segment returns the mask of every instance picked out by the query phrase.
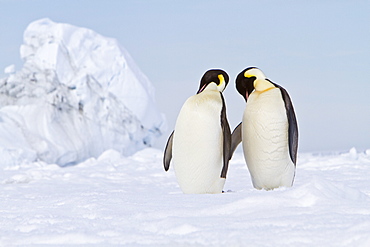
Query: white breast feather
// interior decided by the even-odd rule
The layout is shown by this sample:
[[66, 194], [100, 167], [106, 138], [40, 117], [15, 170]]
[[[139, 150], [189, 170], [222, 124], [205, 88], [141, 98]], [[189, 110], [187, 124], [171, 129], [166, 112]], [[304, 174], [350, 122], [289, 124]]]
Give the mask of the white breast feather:
[[184, 193], [221, 193], [226, 179], [220, 178], [223, 162], [223, 138], [220, 118], [222, 106], [222, 100], [219, 92], [214, 90], [208, 90], [187, 99], [180, 112], [176, 123], [173, 142], [173, 162], [176, 176], [179, 184]]
[[244, 154], [248, 168], [250, 172], [254, 187], [258, 189], [273, 189], [281, 186], [290, 187], [294, 177], [295, 167], [290, 158], [289, 152], [288, 133], [288, 123], [285, 106], [279, 89], [275, 88], [262, 93], [253, 92], [248, 99], [243, 118], [242, 138]]

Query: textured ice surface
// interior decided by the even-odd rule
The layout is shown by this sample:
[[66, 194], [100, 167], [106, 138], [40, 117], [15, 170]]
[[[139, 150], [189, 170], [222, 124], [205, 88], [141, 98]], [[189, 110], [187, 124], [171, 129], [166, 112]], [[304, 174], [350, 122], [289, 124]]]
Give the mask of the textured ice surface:
[[10, 162], [19, 163], [25, 160], [39, 159], [48, 163], [56, 163], [60, 165], [74, 164], [90, 157], [97, 157], [107, 149], [114, 149], [128, 155], [146, 146], [150, 146], [161, 133], [165, 124], [164, 116], [157, 109], [154, 97], [154, 88], [148, 79], [138, 68], [128, 53], [114, 39], [104, 37], [91, 30], [77, 27], [67, 24], [55, 23], [48, 19], [41, 19], [30, 24], [24, 34], [24, 42], [20, 50], [24, 65], [21, 70], [15, 72], [12, 66], [5, 68], [9, 76], [0, 80], [0, 151], [5, 158], [0, 160], [0, 166], [6, 165]]
[[6, 167], [0, 171], [0, 246], [53, 244], [60, 245], [67, 244], [137, 246], [338, 246], [370, 246], [370, 186], [369, 182], [370, 170], [370, 153], [358, 153], [353, 148], [350, 152], [327, 155], [303, 154], [298, 155], [297, 173], [293, 187], [276, 189], [271, 191], [259, 190], [254, 189], [242, 153], [237, 153], [231, 161], [224, 194], [183, 194], [178, 185], [172, 168], [166, 173], [163, 169], [162, 163], [163, 151], [154, 149], [144, 149], [127, 158], [113, 150], [108, 150], [97, 158], [91, 158], [74, 166], [64, 167], [38, 162]]

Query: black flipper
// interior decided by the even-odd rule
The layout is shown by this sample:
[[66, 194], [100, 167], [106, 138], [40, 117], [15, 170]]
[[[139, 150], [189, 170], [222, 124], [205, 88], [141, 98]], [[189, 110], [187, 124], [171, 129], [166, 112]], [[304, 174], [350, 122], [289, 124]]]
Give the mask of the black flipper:
[[226, 112], [226, 106], [222, 93], [220, 93], [222, 100], [222, 104], [223, 104], [221, 112], [221, 126], [223, 134], [223, 167], [221, 173], [221, 178], [226, 178], [228, 168], [228, 164], [231, 156], [231, 132], [229, 124], [227, 119]]
[[236, 149], [239, 144], [241, 143], [242, 139], [242, 123], [243, 122], [239, 123], [237, 127], [233, 130], [231, 140], [231, 147], [230, 158], [231, 160], [232, 156]]
[[163, 160], [163, 163], [165, 171], [168, 171], [170, 164], [170, 162], [172, 158], [172, 151], [173, 137], [174, 131], [172, 131], [171, 135], [169, 137], [165, 148]]
[[288, 93], [284, 88], [274, 83], [273, 84], [280, 89], [285, 105], [288, 121], [289, 126], [288, 131], [289, 151], [292, 162], [296, 165], [297, 156], [298, 142], [298, 126], [296, 117], [292, 102]]

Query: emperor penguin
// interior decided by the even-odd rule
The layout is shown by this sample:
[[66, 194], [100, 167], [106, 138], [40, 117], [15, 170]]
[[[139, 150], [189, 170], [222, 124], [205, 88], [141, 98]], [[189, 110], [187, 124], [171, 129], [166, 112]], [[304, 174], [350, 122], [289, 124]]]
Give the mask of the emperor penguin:
[[255, 67], [250, 67], [243, 70], [236, 78], [236, 87], [238, 92], [243, 96], [246, 101], [246, 106], [242, 121], [234, 130], [232, 136], [232, 152], [236, 149], [237, 145], [242, 141], [243, 150], [246, 163], [250, 173], [253, 185], [257, 189], [271, 190], [280, 187], [291, 187], [295, 176], [298, 142], [298, 127], [295, 113], [292, 102], [288, 93], [284, 88], [268, 79], [261, 70]]
[[229, 77], [225, 71], [218, 69], [211, 69], [206, 72], [201, 79], [199, 89], [196, 94], [188, 98], [180, 110], [174, 129], [168, 140], [165, 148], [163, 162], [165, 171], [168, 171], [172, 159], [176, 178], [183, 193], [190, 194], [215, 193], [222, 193], [227, 173], [229, 160], [231, 155], [230, 151], [231, 143], [231, 133], [226, 114], [226, 107], [224, 98], [222, 94], [228, 83]]

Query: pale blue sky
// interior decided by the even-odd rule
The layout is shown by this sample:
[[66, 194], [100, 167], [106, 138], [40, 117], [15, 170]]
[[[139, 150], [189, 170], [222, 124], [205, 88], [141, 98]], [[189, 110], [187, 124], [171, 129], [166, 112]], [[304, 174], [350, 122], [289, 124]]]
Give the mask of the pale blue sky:
[[15, 64], [18, 70], [23, 64], [19, 57], [19, 47], [22, 42], [23, 32], [29, 23], [37, 19], [47, 17], [56, 22], [62, 22], [92, 29], [105, 36], [116, 38], [130, 53], [138, 65], [156, 87], [156, 95], [159, 108], [167, 115], [169, 130], [158, 142], [156, 147], [163, 148], [168, 135], [174, 126], [177, 115], [184, 101], [197, 91], [200, 78], [208, 68], [220, 68], [226, 70], [231, 80], [225, 92], [229, 120], [232, 129], [240, 122], [245, 106], [244, 99], [235, 91], [235, 77], [243, 69], [250, 66], [257, 66], [273, 81], [285, 87], [291, 95], [299, 123], [300, 139], [299, 151], [316, 151], [347, 150], [352, 147], [362, 150], [370, 147], [370, 1], [310, 1], [292, 1], [268, 0], [256, 1], [217, 0], [199, 1], [150, 0], [110, 1], [74, 0], [70, 1], [22, 0], [0, 0], [0, 77], [4, 77], [3, 69], [8, 65]]

